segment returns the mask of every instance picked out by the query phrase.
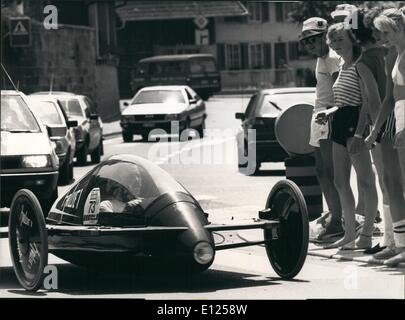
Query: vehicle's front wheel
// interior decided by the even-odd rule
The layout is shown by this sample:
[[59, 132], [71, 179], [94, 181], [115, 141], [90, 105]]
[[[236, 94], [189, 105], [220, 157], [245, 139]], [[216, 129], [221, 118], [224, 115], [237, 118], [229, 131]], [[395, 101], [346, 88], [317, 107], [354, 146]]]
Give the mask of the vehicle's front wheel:
[[125, 142], [132, 142], [133, 140], [133, 136], [132, 132], [124, 131], [122, 131], [122, 135], [124, 143]]
[[91, 162], [95, 164], [100, 162], [101, 158], [102, 142], [103, 144], [102, 139], [99, 144], [96, 148], [91, 154]]

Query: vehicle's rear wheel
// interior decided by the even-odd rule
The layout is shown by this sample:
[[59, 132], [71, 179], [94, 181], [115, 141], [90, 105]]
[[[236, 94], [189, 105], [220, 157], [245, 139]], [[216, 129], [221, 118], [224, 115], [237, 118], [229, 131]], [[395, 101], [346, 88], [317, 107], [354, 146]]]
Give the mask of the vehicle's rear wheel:
[[197, 129], [198, 133], [200, 138], [203, 138], [205, 133], [205, 118], [202, 123]]
[[132, 142], [133, 140], [133, 136], [132, 132], [126, 131], [122, 131], [122, 135], [124, 143], [125, 142]]
[[142, 140], [144, 141], [148, 141], [149, 133], [143, 133], [142, 136]]
[[88, 146], [87, 142], [86, 142], [81, 149], [78, 150], [77, 155], [77, 161], [79, 165], [85, 165], [87, 162], [87, 154]]
[[91, 154], [91, 162], [95, 164], [100, 162], [101, 158], [102, 141], [101, 139], [100, 142], [98, 146], [96, 148]]
[[71, 177], [71, 171], [73, 167], [74, 166], [70, 163], [69, 162], [70, 156], [69, 152], [68, 152], [64, 163], [60, 169], [59, 172], [59, 181], [61, 185], [65, 185], [69, 184]]

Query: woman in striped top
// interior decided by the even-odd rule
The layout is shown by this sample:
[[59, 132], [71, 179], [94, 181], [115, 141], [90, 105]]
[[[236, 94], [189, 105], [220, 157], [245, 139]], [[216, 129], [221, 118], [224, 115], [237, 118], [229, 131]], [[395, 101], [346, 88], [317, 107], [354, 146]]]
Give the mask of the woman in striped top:
[[[363, 140], [364, 126], [364, 118], [359, 125], [360, 110], [365, 102], [362, 83], [356, 67], [356, 60], [360, 57], [361, 49], [354, 42], [351, 34], [344, 23], [340, 23], [330, 26], [327, 36], [329, 46], [342, 57], [343, 61], [339, 75], [333, 87], [334, 95], [334, 112], [332, 120], [332, 129], [331, 138], [333, 142], [334, 181], [338, 191], [344, 215], [345, 234], [343, 238], [332, 244], [324, 247], [329, 248], [340, 248], [345, 249], [364, 248], [365, 238], [371, 237], [374, 221], [377, 214], [377, 204], [378, 200], [370, 154]], [[364, 192], [365, 206], [365, 222], [359, 240], [355, 242], [356, 237], [355, 222], [355, 201], [350, 183], [351, 165], [356, 170], [358, 184]]]

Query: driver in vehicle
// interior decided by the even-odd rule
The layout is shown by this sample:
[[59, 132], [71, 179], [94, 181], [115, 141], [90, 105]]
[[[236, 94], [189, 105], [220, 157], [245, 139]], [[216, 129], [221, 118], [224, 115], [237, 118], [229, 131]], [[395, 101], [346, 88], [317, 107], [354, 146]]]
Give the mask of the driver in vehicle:
[[123, 181], [128, 182], [125, 186], [119, 183], [114, 180], [107, 180], [106, 185], [102, 193], [102, 200], [100, 204], [100, 212], [141, 214], [145, 211], [141, 204], [144, 198], [139, 197], [140, 191], [142, 187], [142, 183], [141, 178], [138, 174], [129, 176]]

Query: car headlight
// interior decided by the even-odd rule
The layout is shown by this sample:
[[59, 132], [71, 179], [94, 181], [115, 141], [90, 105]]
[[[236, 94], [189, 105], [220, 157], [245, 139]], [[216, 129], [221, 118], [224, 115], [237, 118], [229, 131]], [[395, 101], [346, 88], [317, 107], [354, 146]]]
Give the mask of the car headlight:
[[23, 167], [28, 168], [38, 168], [47, 167], [51, 166], [51, 161], [50, 156], [46, 155], [32, 155], [28, 156], [23, 156], [22, 161], [22, 163]]
[[211, 244], [207, 242], [203, 241], [198, 243], [197, 244], [194, 248], [193, 252], [195, 261], [199, 263], [200, 264], [207, 264], [211, 262], [214, 256], [214, 250]]
[[178, 120], [179, 118], [179, 114], [167, 114], [165, 118], [165, 119], [169, 121]]

